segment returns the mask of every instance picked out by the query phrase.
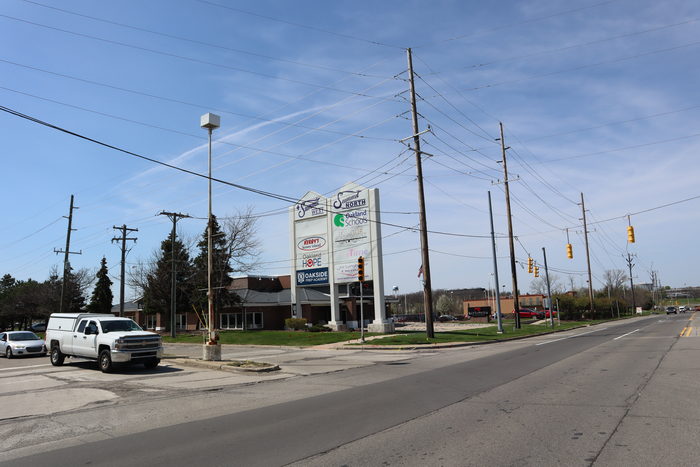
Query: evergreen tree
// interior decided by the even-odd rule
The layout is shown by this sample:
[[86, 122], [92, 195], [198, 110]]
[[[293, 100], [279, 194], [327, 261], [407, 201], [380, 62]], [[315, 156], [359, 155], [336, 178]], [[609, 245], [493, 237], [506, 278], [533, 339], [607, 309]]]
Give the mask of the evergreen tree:
[[[226, 289], [231, 281], [230, 249], [227, 236], [222, 230], [215, 216], [212, 216], [212, 287], [214, 295], [214, 302], [215, 310], [219, 310], [223, 307], [232, 305], [234, 296], [229, 296]], [[206, 227], [201, 239], [197, 245], [199, 252], [198, 256], [194, 258], [196, 292], [195, 297], [195, 302], [199, 309], [207, 311], [208, 301], [206, 293], [208, 285], [207, 277], [208, 267], [208, 238]]]
[[103, 257], [101, 261], [101, 265], [96, 275], [97, 281], [91, 297], [90, 303], [87, 308], [90, 312], [97, 313], [108, 313], [111, 311], [113, 296], [111, 289], [112, 282], [108, 275], [108, 270], [105, 257]]
[[[193, 268], [189, 253], [182, 242], [176, 238], [173, 243], [172, 234], [168, 234], [168, 238], [162, 241], [160, 250], [156, 255], [155, 265], [145, 275], [145, 283], [143, 289], [144, 310], [148, 313], [161, 312], [165, 317], [170, 317], [171, 305], [172, 261], [172, 255], [174, 250], [176, 270], [176, 312], [185, 312], [190, 310], [193, 291], [193, 283], [191, 279]], [[168, 325], [171, 320], [167, 319]]]
[[[80, 271], [80, 275], [74, 273], [71, 269], [66, 276], [66, 285], [64, 291], [64, 305], [63, 312], [72, 313], [78, 313], [82, 311], [85, 306], [85, 296], [82, 294], [86, 284], [82, 284], [82, 275], [85, 271]], [[60, 294], [59, 296], [59, 302], [60, 300]]]

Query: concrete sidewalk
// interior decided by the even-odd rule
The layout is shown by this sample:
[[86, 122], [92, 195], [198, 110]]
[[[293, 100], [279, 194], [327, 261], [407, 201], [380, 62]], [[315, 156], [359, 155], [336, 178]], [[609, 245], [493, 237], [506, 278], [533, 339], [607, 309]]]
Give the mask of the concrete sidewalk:
[[[338, 349], [347, 343], [343, 342], [338, 344], [302, 348], [297, 347], [255, 346], [222, 345], [222, 361], [216, 362], [206, 362], [202, 360], [203, 354], [202, 344], [176, 344], [170, 343], [164, 345], [165, 355], [164, 364], [170, 361], [176, 364], [203, 367], [219, 370], [223, 369], [235, 372], [241, 372], [243, 370], [221, 366], [233, 360], [263, 362], [280, 368], [273, 373], [292, 375], [308, 375], [328, 373], [382, 363], [402, 361], [413, 358], [417, 352], [413, 350], [383, 350], [371, 349], [361, 346], [346, 347], [342, 350]], [[244, 371], [252, 375], [257, 372]]]

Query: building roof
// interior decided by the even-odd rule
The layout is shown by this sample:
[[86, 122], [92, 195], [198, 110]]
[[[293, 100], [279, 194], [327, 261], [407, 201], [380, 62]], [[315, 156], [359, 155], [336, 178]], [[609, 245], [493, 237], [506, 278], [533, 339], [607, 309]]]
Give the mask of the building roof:
[[[141, 308], [137, 301], [126, 301], [128, 302], [124, 302], [124, 311], [127, 312], [134, 312], [142, 309]], [[111, 312], [114, 313], [119, 313], [120, 309], [120, 304], [114, 304], [116, 305], [112, 305]]]
[[[278, 291], [260, 291], [249, 289], [236, 289], [231, 291], [236, 293], [241, 298], [242, 306], [291, 306], [291, 289], [285, 289]], [[298, 299], [301, 304], [324, 305], [330, 305], [330, 297], [329, 293], [310, 288], [298, 288], [297, 292], [299, 296]]]

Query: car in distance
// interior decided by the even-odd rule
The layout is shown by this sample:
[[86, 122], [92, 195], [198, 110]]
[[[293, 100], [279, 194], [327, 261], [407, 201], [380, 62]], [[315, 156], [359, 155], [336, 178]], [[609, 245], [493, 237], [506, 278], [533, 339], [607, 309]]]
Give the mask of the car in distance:
[[9, 331], [0, 333], [0, 352], [8, 359], [18, 356], [34, 355], [38, 355], [42, 356], [46, 355], [47, 349], [44, 341], [31, 331]]
[[555, 318], [558, 314], [556, 310], [555, 310], [552, 312], [549, 309], [545, 309], [544, 311], [543, 309], [544, 318], [550, 318], [551, 312]]
[[447, 322], [456, 321], [459, 319], [454, 316], [450, 315], [442, 315], [438, 317], [438, 321], [443, 322]]
[[533, 319], [543, 319], [544, 317], [544, 313], [545, 312], [532, 309], [521, 308], [518, 313], [518, 314], [520, 318]]
[[672, 306], [668, 306], [667, 308], [666, 306], [666, 313], [667, 315], [673, 313], [673, 314], [677, 314], [678, 312], [676, 308], [677, 307]]
[[30, 326], [30, 330], [34, 332], [45, 332], [46, 330], [46, 323], [35, 323]]

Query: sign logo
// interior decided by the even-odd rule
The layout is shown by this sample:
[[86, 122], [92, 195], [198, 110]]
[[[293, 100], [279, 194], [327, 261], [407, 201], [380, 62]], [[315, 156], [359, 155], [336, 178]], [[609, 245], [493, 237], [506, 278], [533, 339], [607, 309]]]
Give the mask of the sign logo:
[[329, 281], [329, 273], [328, 268], [317, 268], [303, 271], [297, 271], [297, 285], [301, 286], [306, 285], [327, 284]]
[[325, 238], [317, 236], [312, 237], [308, 237], [301, 240], [297, 243], [297, 248], [303, 251], [310, 251], [317, 250], [324, 247], [326, 243]]
[[338, 227], [344, 227], [345, 225], [345, 216], [342, 214], [338, 214], [334, 216], [334, 225]]
[[321, 207], [319, 207], [320, 203], [320, 197], [316, 197], [311, 199], [302, 201], [296, 204], [297, 214], [298, 218], [303, 218], [308, 211], [311, 211], [311, 215], [318, 215], [323, 213], [324, 209]]
[[366, 199], [358, 199], [362, 190], [349, 190], [345, 191], [341, 191], [337, 193], [336, 199], [333, 203], [333, 207], [336, 209], [348, 209], [353, 208], [362, 207], [366, 206]]

